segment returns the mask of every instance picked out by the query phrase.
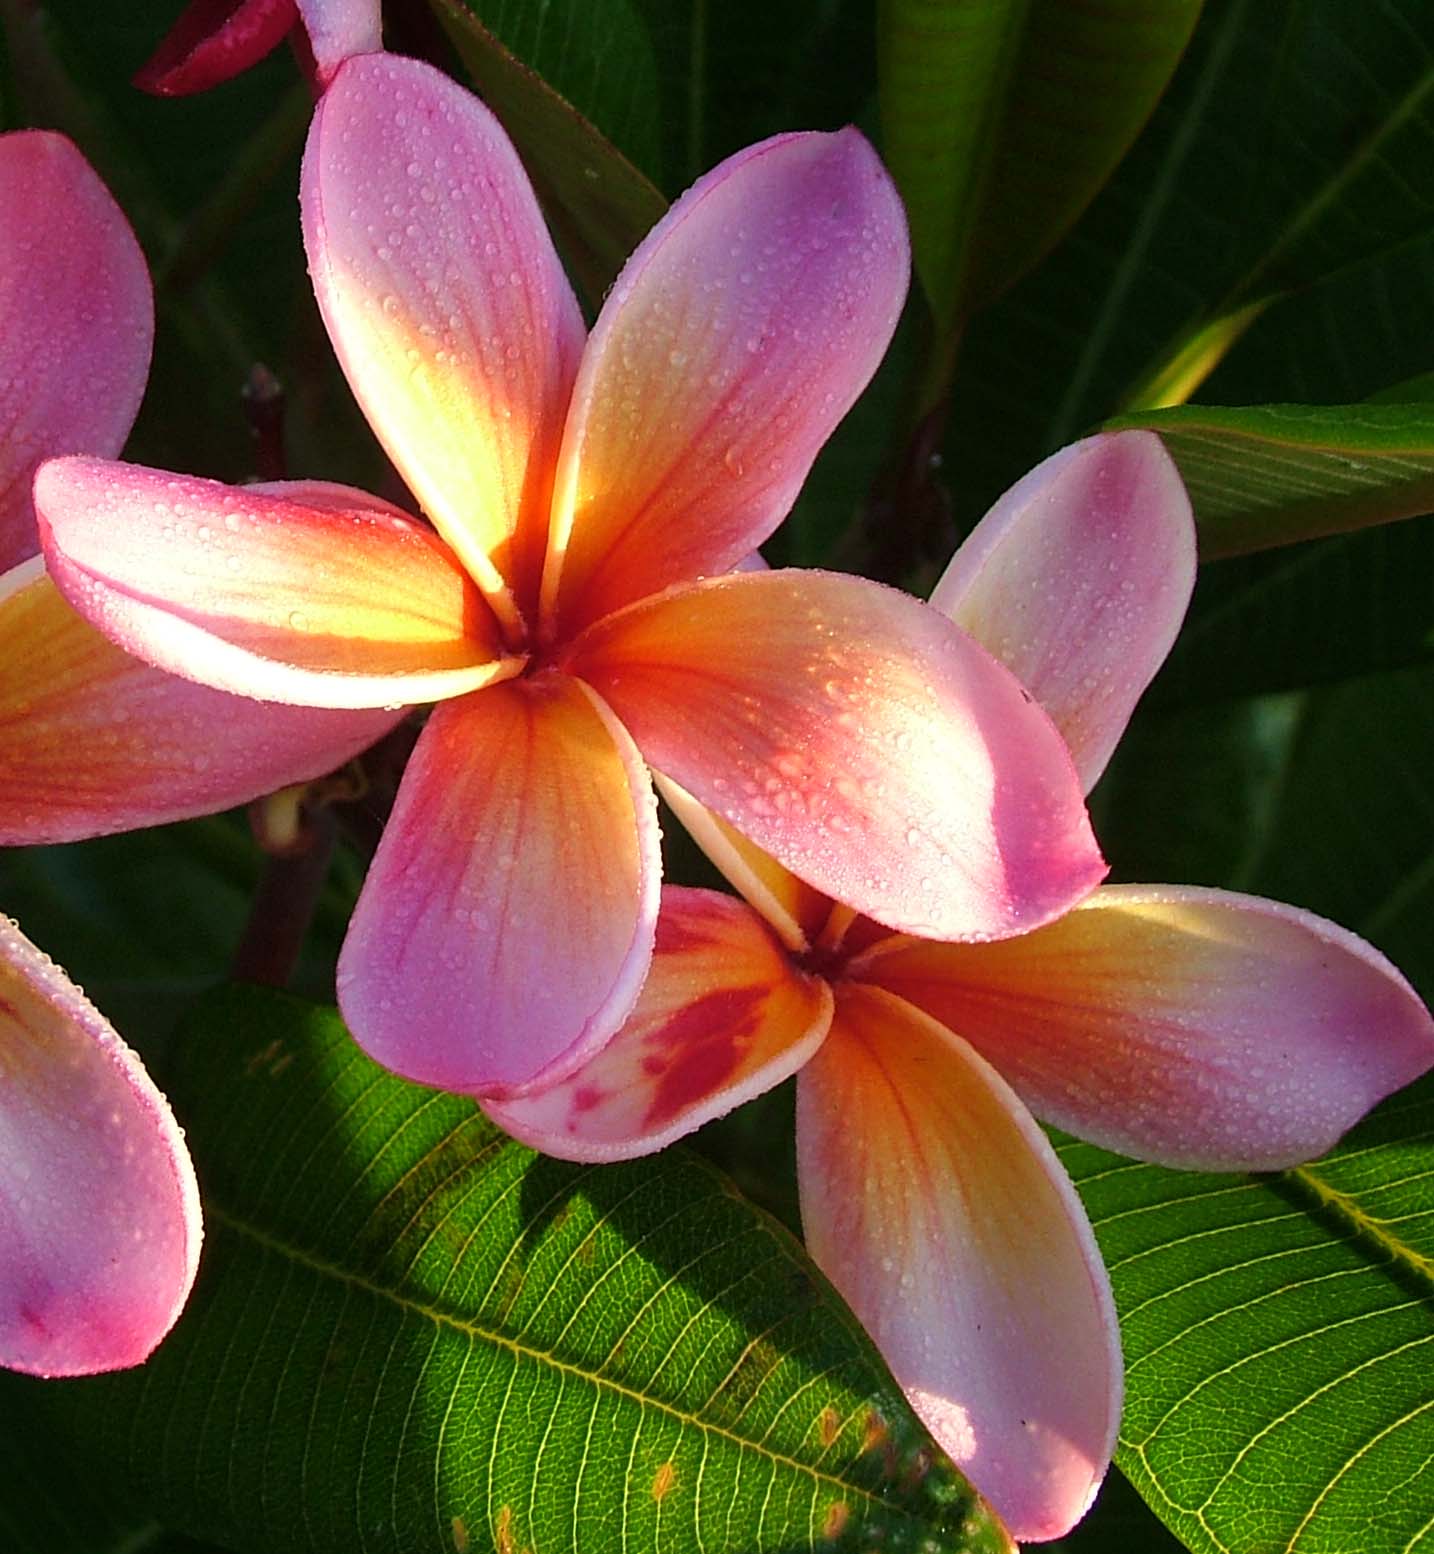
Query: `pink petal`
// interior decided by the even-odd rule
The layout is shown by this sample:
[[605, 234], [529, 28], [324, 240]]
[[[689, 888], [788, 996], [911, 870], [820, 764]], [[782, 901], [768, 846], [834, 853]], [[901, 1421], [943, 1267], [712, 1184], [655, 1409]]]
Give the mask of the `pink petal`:
[[379, 0], [298, 0], [297, 7], [306, 29], [310, 48], [314, 58], [320, 85], [327, 86], [342, 63], [351, 56], [381, 51], [382, 44]]
[[73, 606], [127, 651], [169, 671], [236, 694], [307, 706], [361, 708], [420, 702], [461, 694], [515, 671], [522, 661], [507, 659], [491, 613], [445, 544], [424, 525], [356, 492], [350, 507], [337, 505], [330, 485], [273, 488], [316, 492], [313, 502], [125, 464], [75, 458], [48, 462], [36, 476], [35, 498], [52, 578]]
[[790, 1077], [818, 1048], [831, 1021], [832, 995], [825, 981], [798, 971], [763, 920], [743, 903], [716, 892], [668, 886], [663, 891], [651, 969], [631, 1017], [606, 1046], [566, 1081], [521, 1100], [484, 1103], [485, 1112], [510, 1134], [545, 1153], [568, 1159], [605, 1162], [653, 1152]]
[[584, 333], [582, 319], [517, 156], [494, 117], [477, 99], [428, 65], [382, 54], [354, 59], [343, 66], [318, 106], [304, 159], [301, 194], [306, 245], [318, 300], [342, 367], [383, 445], [432, 520], [511, 626], [512, 594], [525, 611], [535, 602], [547, 533], [553, 463]]
[[850, 127], [836, 134], [786, 134], [743, 150], [698, 181], [641, 243], [617, 281], [598, 319], [575, 386], [555, 498], [553, 544], [543, 596], [561, 637], [661, 587], [725, 571], [771, 534], [792, 504], [817, 452], [869, 380], [890, 341], [909, 283], [909, 248], [900, 198], [868, 142]]
[[560, 1081], [587, 1061], [619, 1027], [633, 1006], [649, 963], [662, 872], [654, 798], [643, 765], [622, 726], [588, 688], [564, 675], [548, 674], [513, 681], [438, 707], [419, 741], [357, 907], [337, 970], [340, 1004], [356, 1038], [375, 1059], [406, 1077], [451, 1090], [505, 1098]]
[[957, 552], [932, 596], [932, 602], [1012, 670], [1052, 718], [1068, 743], [1087, 792], [1095, 784], [1141, 695], [1170, 651], [1190, 598], [1196, 570], [1195, 532], [1190, 504], [1174, 463], [1154, 433], [1133, 431], [1090, 437], [1046, 459], [1000, 499]]
[[1001, 945], [945, 947], [892, 938], [868, 952], [851, 973], [900, 994], [966, 1038], [1001, 1071], [1038, 1115], [1109, 1148], [1169, 1165], [1219, 1170], [1276, 1170], [1321, 1154], [1376, 1103], [1434, 1065], [1434, 1021], [1397, 971], [1363, 940], [1310, 913], [1269, 901], [1202, 888], [1123, 886], [1104, 888], [1060, 922]]
[[39, 550], [30, 495], [31, 476], [43, 458], [68, 453], [118, 454], [134, 420], [146, 383], [153, 333], [152, 291], [143, 255], [122, 213], [78, 150], [64, 137], [47, 131], [22, 131], [0, 136], [0, 574]]
[[198, 1191], [180, 1128], [137, 1058], [81, 992], [6, 919], [0, 915], [0, 1219], [0, 1366], [47, 1376], [88, 1374], [139, 1364], [167, 1333], [185, 1302], [196, 1271], [201, 1233]]
[[787, 949], [799, 954], [810, 948], [829, 919], [833, 905], [830, 899], [798, 878], [671, 780], [654, 772], [655, 786], [674, 814], [710, 860], [770, 926]]
[[573, 646], [568, 667], [594, 685], [628, 726], [647, 760], [814, 888], [891, 926], [944, 938], [980, 938], [1014, 933], [1058, 914], [1087, 892], [1104, 873], [1066, 749], [1048, 720], [1002, 667], [926, 605], [862, 579], [815, 572], [772, 571], [720, 577], [631, 607], [594, 626]]
[[216, 812], [337, 769], [393, 727], [405, 714], [393, 710], [335, 711], [280, 706], [228, 695], [152, 668], [115, 647], [65, 604], [36, 559], [0, 578], [0, 846], [67, 841]]
[[159, 96], [183, 96], [201, 92], [227, 81], [251, 67], [276, 48], [299, 19], [294, 0], [191, 0], [145, 65], [132, 77], [135, 87]]
[[874, 1340], [919, 1415], [1020, 1541], [1051, 1539], [1066, 1532], [1088, 1508], [1109, 1463], [1119, 1419], [1122, 1377], [1117, 1324], [1105, 1272], [1078, 1197], [1040, 1129], [996, 1073], [962, 1041], [896, 997], [843, 983], [829, 1039], [798, 1078], [798, 1164], [803, 1222], [808, 1248]]

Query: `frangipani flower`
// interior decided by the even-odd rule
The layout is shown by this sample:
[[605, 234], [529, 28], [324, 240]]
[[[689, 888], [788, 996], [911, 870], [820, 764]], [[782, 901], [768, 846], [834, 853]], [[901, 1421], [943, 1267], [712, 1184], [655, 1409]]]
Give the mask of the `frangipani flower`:
[[[201, 1232], [197, 1191], [180, 1130], [137, 1059], [75, 987], [4, 917], [0, 915], [0, 1366], [45, 1375], [85, 1374], [138, 1363], [150, 1352], [177, 1316], [194, 1278]], [[28, 479], [38, 458], [70, 447], [118, 448], [135, 414], [147, 369], [152, 328], [147, 272], [122, 217], [74, 147], [56, 135], [23, 133], [0, 136], [0, 570], [34, 550]], [[67, 371], [78, 348], [90, 363], [84, 393], [75, 393]], [[0, 637], [0, 675], [8, 674], [7, 641]]]
[[157, 96], [181, 96], [199, 93], [229, 80], [257, 63], [293, 33], [297, 48], [312, 58], [315, 83], [320, 90], [327, 85], [338, 65], [350, 55], [377, 51], [382, 46], [378, 0], [191, 0], [146, 64], [135, 74], [134, 85]]
[[[211, 813], [332, 771], [382, 735], [399, 717], [394, 712], [312, 712], [228, 696], [161, 672], [120, 651], [67, 605], [44, 573], [31, 498], [31, 480], [41, 460], [67, 453], [117, 454], [125, 441], [144, 392], [153, 335], [153, 301], [145, 260], [124, 216], [76, 148], [60, 134], [20, 130], [0, 137], [0, 846], [63, 841]], [[283, 488], [312, 493], [312, 484]]]
[[202, 1226], [198, 1191], [183, 1137], [165, 1101], [134, 1054], [78, 989], [5, 917], [0, 915], [0, 1366], [45, 1376], [82, 1375], [139, 1364], [169, 1330], [187, 1298], [197, 1267]]
[[[323, 773], [356, 753], [393, 723], [393, 714], [305, 713], [224, 695], [170, 676], [126, 656], [71, 611], [43, 574], [30, 498], [31, 475], [41, 458], [82, 449], [114, 454], [123, 444], [143, 392], [153, 332], [151, 289], [142, 255], [123, 217], [80, 153], [60, 135], [27, 131], [0, 136], [0, 568], [0, 704], [0, 844], [51, 841], [208, 812]], [[139, 1363], [166, 1333], [186, 1299], [196, 1268], [201, 1231], [197, 1190], [181, 1132], [138, 1060], [74, 985], [5, 918], [0, 917], [0, 1365], [46, 1375], [85, 1374]]]
[[314, 287], [341, 364], [378, 435], [435, 526], [401, 518], [369, 498], [322, 506], [91, 459], [58, 460], [40, 470], [35, 489], [51, 571], [73, 604], [129, 651], [222, 689], [313, 706], [372, 707], [436, 699], [360, 899], [339, 966], [339, 999], [356, 1038], [387, 1066], [423, 1082], [484, 1095], [516, 1095], [556, 1082], [599, 1051], [630, 1010], [651, 959], [661, 857], [647, 761], [731, 819], [798, 874], [893, 927], [949, 938], [989, 938], [1050, 920], [1104, 873], [1062, 740], [1005, 669], [928, 607], [861, 579], [816, 573], [727, 573], [781, 521], [821, 444], [870, 377], [890, 337], [908, 283], [908, 241], [896, 191], [859, 133], [785, 135], [742, 152], [699, 181], [641, 244], [615, 285], [589, 339], [515, 152], [486, 108], [438, 72], [415, 61], [372, 54], [343, 64], [316, 110], [300, 193]]
[[[797, 1135], [802, 1217], [810, 1250], [875, 1339], [919, 1414], [1021, 1540], [1059, 1537], [1088, 1507], [1113, 1451], [1121, 1398], [1120, 1346], [1107, 1279], [1079, 1199], [1031, 1112], [1106, 1146], [1165, 1164], [1217, 1170], [1274, 1170], [1323, 1152], [1367, 1109], [1434, 1063], [1434, 1022], [1398, 973], [1368, 944], [1305, 911], [1211, 889], [1127, 886], [1101, 888], [1061, 919], [1000, 942], [953, 945], [890, 932], [806, 885], [685, 793], [670, 790], [675, 809], [748, 904], [708, 890], [665, 889], [652, 971], [632, 1018], [597, 1059], [542, 1096], [485, 1105], [502, 1127], [548, 1153], [589, 1162], [625, 1158], [657, 1148], [798, 1070]], [[1020, 673], [1062, 729], [1088, 785], [1099, 775], [1135, 702], [1171, 645], [1194, 580], [1193, 524], [1174, 466], [1151, 434], [1125, 433], [1081, 442], [1045, 462], [996, 505], [954, 559], [934, 599]]]

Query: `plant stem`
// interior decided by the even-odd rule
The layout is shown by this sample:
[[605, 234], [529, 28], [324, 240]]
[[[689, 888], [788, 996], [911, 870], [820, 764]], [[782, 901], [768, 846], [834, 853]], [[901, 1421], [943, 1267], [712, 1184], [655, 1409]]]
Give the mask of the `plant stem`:
[[287, 986], [294, 974], [330, 866], [336, 834], [336, 821], [331, 808], [326, 805], [301, 809], [297, 840], [282, 854], [269, 854], [231, 970], [236, 979], [278, 988]]

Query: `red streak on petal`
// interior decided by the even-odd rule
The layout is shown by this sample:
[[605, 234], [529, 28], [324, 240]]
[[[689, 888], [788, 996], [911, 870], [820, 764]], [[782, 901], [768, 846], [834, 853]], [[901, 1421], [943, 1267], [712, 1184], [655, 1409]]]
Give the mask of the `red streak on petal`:
[[[704, 949], [721, 941], [730, 921], [725, 898], [718, 902], [707, 902], [696, 891], [688, 892], [681, 913], [662, 911], [658, 918], [655, 931], [655, 954], [675, 954]], [[711, 931], [705, 931], [704, 918], [712, 923]]]
[[19, 1314], [22, 1320], [37, 1333], [47, 1338], [51, 1336], [49, 1326], [40, 1311], [30, 1304], [22, 1303], [19, 1307]]
[[[758, 1028], [765, 992], [760, 988], [750, 987], [712, 992], [687, 1005], [647, 1036], [646, 1044], [666, 1049], [671, 1054], [644, 1120], [644, 1128], [655, 1128], [668, 1122], [696, 1100], [720, 1088], [742, 1064], [743, 1052]], [[643, 1060], [646, 1069], [651, 1058]]]

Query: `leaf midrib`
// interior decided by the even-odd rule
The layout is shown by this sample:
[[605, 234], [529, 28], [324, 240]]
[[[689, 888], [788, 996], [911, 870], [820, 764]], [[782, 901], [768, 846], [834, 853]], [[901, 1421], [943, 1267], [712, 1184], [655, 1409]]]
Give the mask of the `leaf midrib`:
[[1295, 1189], [1297, 1195], [1313, 1197], [1319, 1208], [1336, 1219], [1346, 1234], [1360, 1244], [1377, 1246], [1395, 1266], [1401, 1269], [1420, 1286], [1426, 1299], [1434, 1303], [1434, 1261], [1390, 1231], [1386, 1222], [1379, 1220], [1362, 1207], [1356, 1196], [1335, 1187], [1309, 1165], [1288, 1170], [1281, 1174]]
[[641, 1408], [655, 1410], [682, 1425], [692, 1427], [849, 1496], [858, 1497], [889, 1515], [894, 1511], [921, 1525], [922, 1519], [909, 1509], [895, 1508], [881, 1494], [766, 1447], [658, 1397], [650, 1396], [614, 1379], [524, 1343], [496, 1329], [462, 1319], [365, 1278], [329, 1260], [271, 1234], [208, 1198], [204, 1205], [207, 1220], [322, 1278], [330, 1279], [475, 1342], [505, 1349], [511, 1354], [629, 1400]]
[[[1384, 427], [1376, 423], [1356, 423], [1344, 431], [1346, 440], [1357, 426], [1376, 436], [1422, 434], [1419, 441], [1379, 442], [1335, 441], [1321, 435], [1315, 426], [1305, 430], [1292, 426], [1282, 431], [1239, 423], [1234, 418], [1238, 411], [1224, 411], [1219, 407], [1193, 406], [1190, 414], [1167, 420], [1155, 414], [1120, 417], [1110, 425], [1117, 427], [1128, 424], [1151, 429], [1170, 438], [1190, 437], [1219, 438], [1257, 448], [1333, 457], [1356, 456], [1367, 458], [1434, 458], [1434, 419], [1427, 419], [1422, 426]], [[1278, 409], [1260, 405], [1259, 410]]]

